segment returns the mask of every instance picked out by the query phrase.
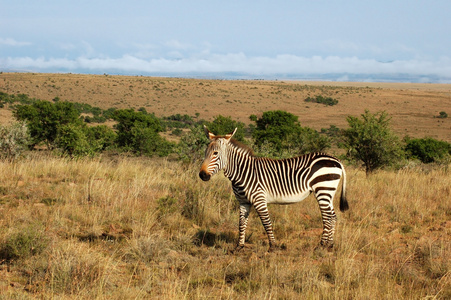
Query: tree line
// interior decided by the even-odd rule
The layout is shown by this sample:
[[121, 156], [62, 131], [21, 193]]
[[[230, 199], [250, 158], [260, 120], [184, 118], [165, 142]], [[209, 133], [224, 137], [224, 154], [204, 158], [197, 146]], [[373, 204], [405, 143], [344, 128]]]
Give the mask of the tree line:
[[[251, 124], [247, 126], [243, 123], [226, 116], [217, 115], [212, 121], [199, 120], [199, 113], [194, 116], [177, 114], [167, 117], [160, 118], [142, 108], [137, 110], [112, 108], [105, 110], [85, 104], [66, 102], [56, 98], [50, 101], [29, 98], [25, 95], [10, 95], [0, 92], [0, 105], [9, 104], [18, 123], [7, 126], [0, 126], [0, 157], [4, 159], [15, 159], [27, 148], [31, 150], [44, 147], [59, 154], [74, 157], [91, 156], [107, 151], [127, 152], [134, 155], [159, 156], [172, 155], [182, 160], [193, 161], [200, 159], [208, 142], [201, 128], [205, 125], [216, 134], [227, 134], [238, 128], [234, 138], [253, 147], [257, 155], [282, 158], [304, 154], [310, 152], [324, 152], [333, 146], [344, 149], [345, 153], [341, 158], [364, 166], [367, 173], [388, 166], [400, 166], [407, 160], [418, 160], [424, 163], [449, 163], [451, 152], [451, 143], [430, 138], [415, 138], [405, 137], [401, 139], [390, 129], [390, 116], [385, 112], [372, 113], [366, 110], [360, 117], [347, 116], [348, 129], [340, 129], [333, 125], [318, 131], [301, 125], [297, 116], [285, 111], [278, 110], [265, 112], [260, 116], [250, 115]], [[179, 142], [169, 142], [161, 133], [169, 133], [178, 137]], [[111, 119], [115, 124], [111, 127], [100, 123]]]

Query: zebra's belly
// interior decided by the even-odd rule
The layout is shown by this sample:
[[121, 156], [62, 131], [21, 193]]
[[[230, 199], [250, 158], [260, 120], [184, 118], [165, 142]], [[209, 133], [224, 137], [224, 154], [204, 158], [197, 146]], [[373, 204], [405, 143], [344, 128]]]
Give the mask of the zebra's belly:
[[303, 200], [309, 196], [310, 195], [310, 191], [308, 190], [306, 191], [291, 195], [274, 195], [270, 193], [269, 192], [266, 196], [267, 203], [278, 204], [291, 204], [299, 202]]

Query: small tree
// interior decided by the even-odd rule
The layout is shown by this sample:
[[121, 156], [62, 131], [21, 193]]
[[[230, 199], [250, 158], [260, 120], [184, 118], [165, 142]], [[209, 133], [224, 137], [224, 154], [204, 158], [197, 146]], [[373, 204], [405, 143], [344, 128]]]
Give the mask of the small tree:
[[217, 135], [223, 135], [231, 133], [236, 129], [234, 128], [238, 128], [236, 134], [235, 132], [234, 138], [239, 141], [244, 142], [244, 127], [245, 127], [244, 123], [234, 120], [230, 117], [226, 117], [219, 115], [213, 120], [213, 122], [206, 123], [206, 125], [210, 131]]
[[168, 155], [172, 146], [172, 144], [168, 142], [158, 134], [164, 129], [159, 119], [152, 114], [137, 112], [131, 109], [126, 109], [122, 110], [116, 110], [113, 115], [113, 119], [118, 122], [115, 126], [117, 130], [117, 145], [124, 150], [134, 152], [138, 154], [152, 155], [155, 154], [162, 156]]
[[307, 127], [302, 127], [298, 120], [298, 117], [288, 112], [277, 110], [264, 112], [261, 118], [257, 118], [254, 114], [249, 118], [257, 124], [252, 134], [255, 145], [259, 148], [268, 148], [268, 154], [277, 157], [288, 155], [295, 155], [322, 151], [330, 146], [327, 137], [321, 135], [316, 131]]
[[65, 154], [67, 154], [72, 157], [77, 157], [81, 156], [94, 155], [101, 147], [98, 142], [94, 140], [88, 141], [85, 130], [80, 126], [73, 124], [67, 124], [59, 127], [57, 136], [55, 140], [55, 146]]
[[55, 146], [64, 154], [66, 154], [72, 157], [88, 156], [92, 156], [101, 151], [113, 146], [116, 136], [113, 130], [104, 125], [89, 127], [84, 124], [79, 125], [73, 124], [68, 124], [59, 127], [57, 137], [55, 140]]
[[54, 142], [57, 137], [59, 127], [70, 124], [79, 125], [83, 123], [80, 119], [80, 114], [73, 104], [68, 102], [60, 102], [52, 103], [48, 101], [40, 101], [33, 102], [31, 105], [18, 105], [14, 113], [15, 117], [20, 121], [26, 121], [32, 140], [31, 146], [44, 142], [50, 150], [54, 148]]
[[136, 127], [144, 128], [148, 128], [153, 131], [157, 133], [163, 131], [160, 120], [151, 114], [146, 114], [142, 112], [136, 112], [132, 109], [124, 109], [120, 110], [116, 110], [111, 118], [118, 122], [115, 126], [117, 130], [117, 140], [118, 146], [123, 147], [129, 147], [134, 143], [132, 134], [132, 130]]
[[367, 109], [364, 114], [361, 115], [362, 119], [352, 116], [348, 116], [347, 120], [350, 127], [344, 131], [344, 142], [342, 145], [348, 152], [348, 156], [350, 159], [363, 162], [367, 174], [379, 168], [390, 165], [399, 160], [403, 157], [403, 152], [399, 139], [391, 130], [389, 126], [390, 118], [386, 112], [380, 112], [372, 115]]

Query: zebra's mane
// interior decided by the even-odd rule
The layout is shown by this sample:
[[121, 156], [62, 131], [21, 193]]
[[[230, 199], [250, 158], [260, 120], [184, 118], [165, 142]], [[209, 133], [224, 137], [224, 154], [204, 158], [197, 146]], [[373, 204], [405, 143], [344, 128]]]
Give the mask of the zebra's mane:
[[248, 146], [242, 143], [237, 140], [232, 138], [230, 141], [231, 144], [236, 148], [237, 148], [242, 151], [242, 152], [251, 156], [254, 156], [254, 151]]

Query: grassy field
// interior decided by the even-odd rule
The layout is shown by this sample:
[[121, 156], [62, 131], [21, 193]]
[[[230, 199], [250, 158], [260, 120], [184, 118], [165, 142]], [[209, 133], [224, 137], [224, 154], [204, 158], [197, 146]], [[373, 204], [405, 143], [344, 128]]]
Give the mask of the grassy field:
[[[346, 117], [350, 115], [358, 116], [368, 109], [373, 113], [384, 110], [391, 116], [393, 129], [401, 137], [408, 135], [421, 138], [427, 136], [451, 142], [451, 118], [437, 120], [440, 111], [444, 111], [451, 115], [451, 85], [447, 84], [362, 83], [274, 81], [242, 80], [203, 80], [172, 78], [159, 78], [136, 76], [87, 75], [67, 74], [4, 73], [0, 75], [0, 91], [12, 94], [24, 93], [32, 97], [49, 101], [57, 97], [62, 100], [86, 103], [105, 109], [112, 107], [121, 108], [143, 108], [159, 117], [180, 113], [194, 116], [197, 112], [200, 118], [211, 121], [217, 115], [230, 116], [249, 125], [251, 114], [261, 115], [265, 111], [279, 109], [287, 111], [298, 116], [302, 126], [306, 126], [319, 130], [333, 125], [343, 128], [347, 127]], [[328, 106], [303, 101], [308, 97], [315, 97], [317, 94], [339, 100], [338, 105]], [[5, 108], [0, 110], [0, 121], [4, 122], [11, 119], [11, 112]]]
[[198, 178], [199, 165], [186, 165], [165, 159], [132, 158], [119, 156], [80, 160], [69, 160], [42, 154], [31, 154], [28, 158], [12, 163], [0, 161], [0, 298], [64, 298], [132, 299], [153, 298], [162, 299], [197, 298], [306, 299], [449, 299], [451, 295], [451, 192], [449, 168], [443, 167], [428, 168], [416, 166], [396, 172], [379, 171], [367, 178], [362, 171], [348, 167], [348, 195], [350, 211], [338, 214], [338, 229], [336, 235], [336, 245], [331, 252], [318, 247], [322, 225], [318, 205], [313, 197], [292, 206], [270, 206], [270, 213], [274, 221], [276, 239], [287, 248], [268, 254], [266, 234], [255, 212], [251, 213], [246, 249], [237, 254], [228, 254], [236, 243], [238, 228], [238, 210], [228, 180], [220, 174], [207, 183]]
[[[67, 159], [42, 151], [35, 151], [14, 162], [0, 161], [0, 299], [204, 299], [447, 299], [451, 298], [451, 166], [410, 164], [398, 171], [378, 171], [367, 177], [363, 170], [347, 166], [347, 194], [350, 210], [344, 213], [337, 212], [338, 222], [334, 248], [330, 251], [318, 247], [322, 226], [318, 205], [312, 196], [300, 203], [289, 206], [270, 205], [269, 211], [272, 218], [277, 242], [285, 247], [269, 254], [266, 234], [254, 210], [250, 214], [246, 249], [236, 254], [230, 254], [237, 240], [239, 211], [228, 181], [221, 173], [205, 183], [198, 178], [200, 162], [190, 165], [167, 158], [131, 157], [109, 153], [89, 159]], [[318, 129], [332, 125], [346, 128], [346, 116], [362, 114], [367, 107], [372, 112], [386, 110], [392, 117], [393, 128], [398, 134], [419, 137], [429, 136], [451, 142], [451, 118], [435, 119], [441, 110], [451, 114], [451, 85], [326, 83], [202, 80], [142, 77], [3, 73], [0, 77], [0, 90], [11, 94], [24, 93], [36, 98], [50, 100], [56, 97], [65, 100], [88, 103], [103, 108], [143, 107], [160, 117], [177, 113], [195, 115], [208, 120], [219, 114], [249, 123], [249, 115], [275, 109], [286, 110], [298, 116], [302, 125]], [[339, 100], [339, 104], [333, 107], [303, 102], [306, 97], [317, 95], [329, 96]], [[0, 108], [0, 122], [5, 123], [12, 119], [9, 107]]]

